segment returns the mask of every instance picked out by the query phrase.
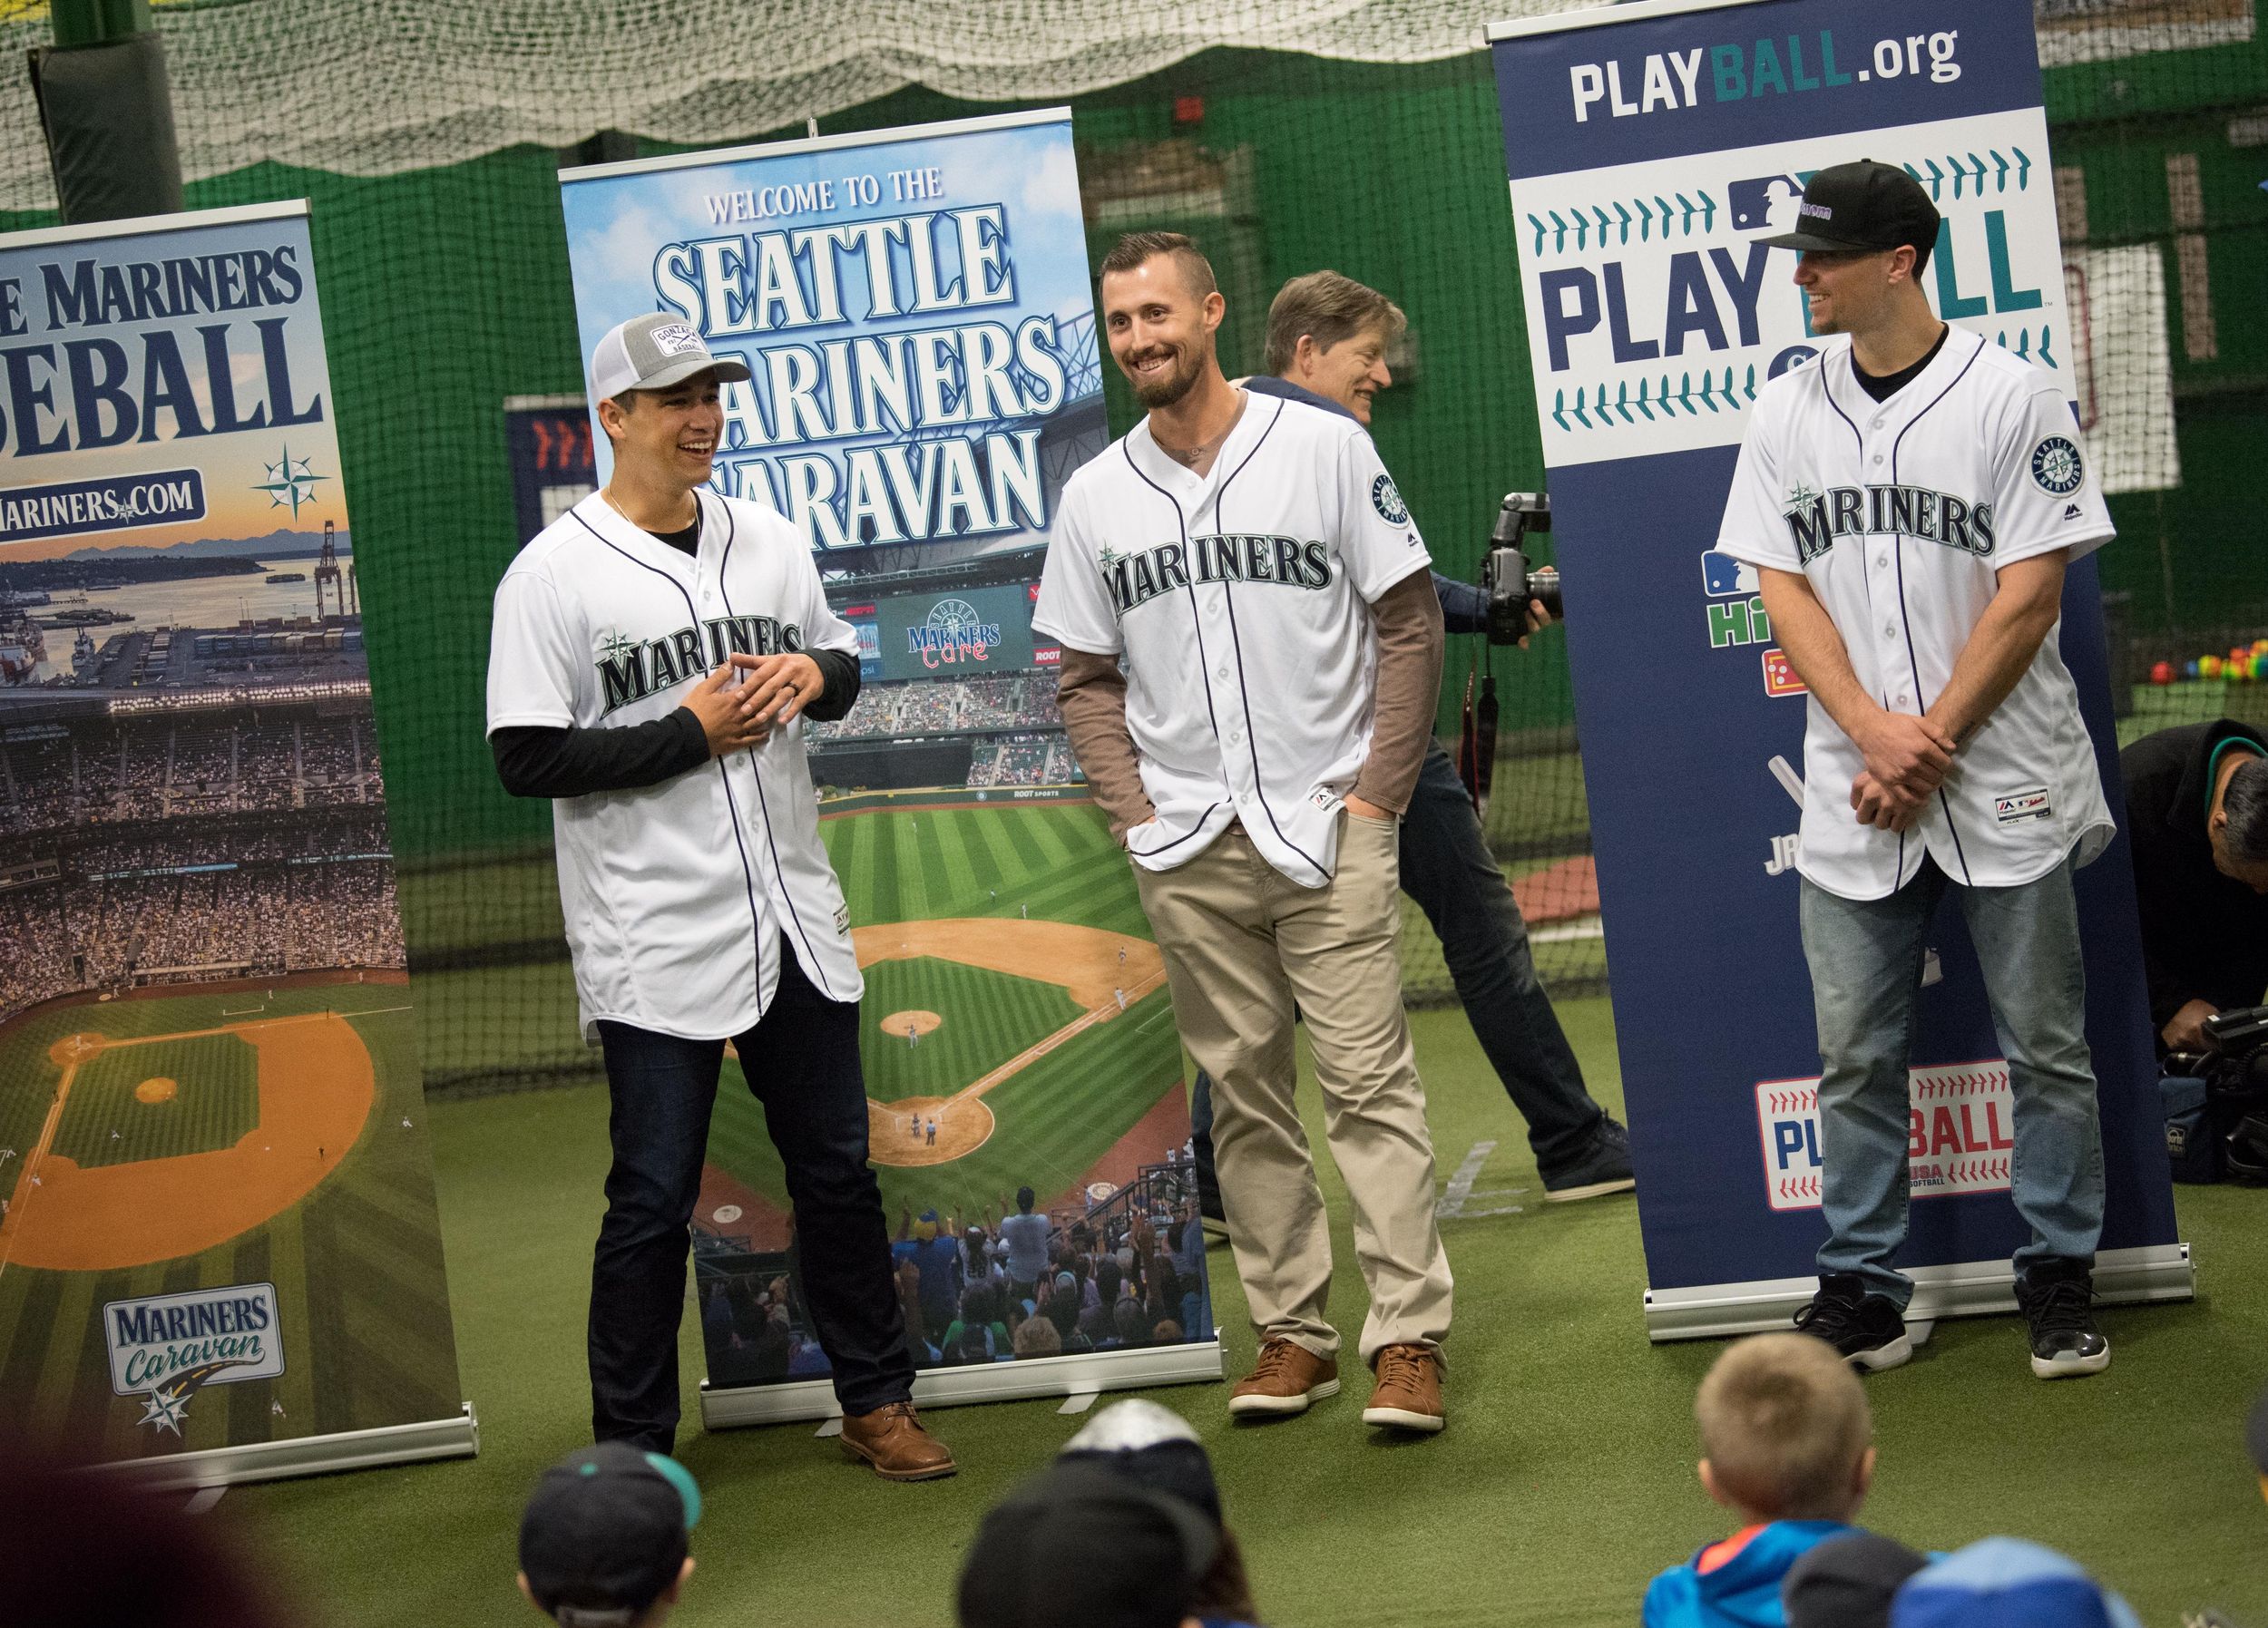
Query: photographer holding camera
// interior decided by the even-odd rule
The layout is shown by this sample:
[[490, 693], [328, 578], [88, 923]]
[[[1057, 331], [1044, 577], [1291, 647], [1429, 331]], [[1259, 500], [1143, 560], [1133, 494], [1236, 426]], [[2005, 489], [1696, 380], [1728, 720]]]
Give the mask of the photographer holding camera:
[[2257, 1005], [2268, 990], [2268, 737], [2244, 725], [2224, 718], [2159, 731], [2126, 746], [2121, 756], [2151, 1015], [2163, 1051], [2195, 1053], [2206, 1049], [2204, 1021], [2223, 1011]]
[[[1548, 1201], [1568, 1201], [1628, 1190], [1635, 1186], [1626, 1130], [1594, 1102], [1534, 967], [1525, 923], [1454, 765], [1438, 739], [1431, 739], [1399, 834], [1400, 883], [1434, 927], [1461, 1002], [1481, 1044], [1524, 1120]], [[1372, 396], [1393, 382], [1384, 356], [1407, 318], [1384, 295], [1327, 269], [1294, 278], [1278, 292], [1269, 310], [1266, 360], [1273, 375], [1241, 381], [1247, 392], [1297, 401], [1370, 424]], [[1552, 619], [1543, 598], [1530, 600], [1523, 626], [1517, 607], [1491, 619], [1488, 593], [1433, 573], [1448, 633], [1491, 632], [1495, 642], [1520, 643]], [[1219, 1220], [1219, 1199], [1212, 1185], [1209, 1081], [1199, 1072], [1192, 1108], [1199, 1184], [1208, 1219]], [[1535, 586], [1556, 604], [1556, 580], [1548, 578]]]

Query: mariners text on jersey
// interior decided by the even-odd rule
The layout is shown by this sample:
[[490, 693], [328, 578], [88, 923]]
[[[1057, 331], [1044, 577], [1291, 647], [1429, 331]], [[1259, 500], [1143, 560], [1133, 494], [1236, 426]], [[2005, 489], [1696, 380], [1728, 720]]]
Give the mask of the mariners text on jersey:
[[1820, 492], [1798, 485], [1789, 495], [1784, 517], [1800, 561], [1809, 564], [1845, 537], [1889, 534], [1941, 544], [1980, 557], [1990, 556], [1994, 548], [1993, 509], [1990, 502], [1976, 502], [1922, 486], [1878, 484], [1833, 487]]
[[1120, 617], [1149, 600], [1191, 585], [1227, 582], [1272, 583], [1316, 590], [1327, 589], [1333, 580], [1329, 546], [1322, 541], [1303, 541], [1291, 536], [1207, 534], [1158, 545], [1129, 554], [1119, 554], [1106, 546], [1098, 560], [1116, 612]]
[[698, 629], [689, 625], [663, 637], [639, 641], [617, 630], [601, 639], [593, 662], [602, 685], [602, 717], [723, 665], [732, 652], [759, 656], [802, 651], [803, 637], [799, 625], [760, 616], [709, 619]]

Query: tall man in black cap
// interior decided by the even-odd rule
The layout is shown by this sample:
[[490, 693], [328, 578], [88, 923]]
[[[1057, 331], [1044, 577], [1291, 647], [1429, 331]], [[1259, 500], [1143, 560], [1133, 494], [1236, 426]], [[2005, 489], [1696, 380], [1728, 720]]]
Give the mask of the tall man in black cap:
[[1794, 232], [1767, 241], [1794, 249], [1819, 356], [1774, 380], [1760, 397], [1744, 440], [1717, 548], [1756, 567], [1774, 631], [1808, 687], [1799, 912], [1819, 1031], [1824, 1220], [1818, 1293], [1796, 1321], [1866, 1369], [1892, 1368], [1911, 1354], [1902, 1319], [1912, 1284], [1892, 1263], [1906, 1233], [1910, 1043], [1928, 925], [1947, 887], [1958, 892], [2008, 1058], [2015, 1118], [2012, 1197], [2033, 1235], [2016, 1253], [2017, 1296], [2030, 1326], [2032, 1371], [2051, 1379], [2105, 1369], [2109, 1349], [2088, 1308], [2105, 1182], [2071, 872], [2100, 853], [2115, 829], [2056, 635], [2066, 566], [2114, 535], [2066, 398], [2051, 375], [1989, 342], [1938, 320], [1918, 281], [1938, 237], [1939, 219], [1924, 190], [1901, 169], [1867, 161], [1820, 170], [1805, 190]]

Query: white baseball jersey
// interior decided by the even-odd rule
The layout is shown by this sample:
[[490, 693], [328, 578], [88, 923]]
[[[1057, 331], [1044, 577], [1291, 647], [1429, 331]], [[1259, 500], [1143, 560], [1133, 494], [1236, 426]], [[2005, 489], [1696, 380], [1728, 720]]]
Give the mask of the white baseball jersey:
[[[811, 983], [834, 1000], [853, 1001], [864, 992], [842, 892], [818, 836], [816, 797], [797, 717], [758, 745], [649, 787], [555, 800], [553, 813], [560, 886], [585, 1038], [603, 1018], [692, 1039], [735, 1036], [753, 1026], [777, 987], [783, 931]], [[856, 652], [856, 633], [827, 608], [815, 567], [797, 531], [771, 511], [701, 490], [699, 555], [688, 556], [627, 521], [598, 492], [584, 499], [523, 549], [497, 590], [487, 690], [488, 730], [516, 726], [599, 727], [639, 725], [674, 711], [695, 683], [735, 650], [756, 654], [816, 648]]]
[[1063, 491], [1032, 626], [1076, 650], [1119, 656], [1127, 684], [1127, 722], [1156, 818], [1126, 833], [1132, 858], [1154, 872], [1185, 863], [1236, 820], [1271, 865], [1301, 886], [1325, 886], [1334, 870], [1339, 810], [1369, 753], [1378, 642], [1369, 607], [1396, 583], [1430, 567], [1429, 556], [1365, 431], [1351, 419], [1295, 402], [1255, 395], [1205, 477], [1160, 453], [1146, 422], [1075, 473]]
[[[1857, 679], [1884, 709], [1918, 716], [1938, 698], [1995, 590], [1999, 568], [2058, 549], [2077, 560], [2114, 535], [2067, 400], [2050, 375], [1977, 335], [1954, 327], [1933, 362], [1885, 402], [1876, 403], [1856, 380], [1848, 338], [1829, 342], [1815, 360], [1781, 375], [1761, 395], [1741, 449], [1717, 548], [1759, 567], [1803, 572], [1837, 628]], [[1808, 702], [1799, 871], [1825, 891], [1856, 901], [1886, 897], [1914, 877], [1926, 853], [1957, 883], [2001, 887], [2037, 880], [2075, 852], [2081, 865], [2098, 855], [2115, 830], [2073, 682], [2058, 651], [2058, 622], [2011, 692], [1959, 750], [1945, 782], [1911, 830], [1899, 834], [1859, 824], [1847, 800], [1864, 757], [1813, 696]]]

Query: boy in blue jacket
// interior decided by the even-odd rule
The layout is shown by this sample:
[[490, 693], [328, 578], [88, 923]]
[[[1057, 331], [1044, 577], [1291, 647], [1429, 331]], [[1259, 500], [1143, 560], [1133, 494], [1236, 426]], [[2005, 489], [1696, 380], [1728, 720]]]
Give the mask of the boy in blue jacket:
[[1645, 1597], [1645, 1628], [1784, 1628], [1781, 1582], [1795, 1561], [1816, 1544], [1848, 1531], [1868, 1491], [1875, 1462], [1869, 1410], [1859, 1379], [1832, 1347], [1806, 1334], [1770, 1333], [1739, 1340], [1723, 1352], [1700, 1386], [1694, 1407], [1705, 1453], [1697, 1475], [1712, 1499], [1741, 1516], [1741, 1530], [1655, 1578]]

